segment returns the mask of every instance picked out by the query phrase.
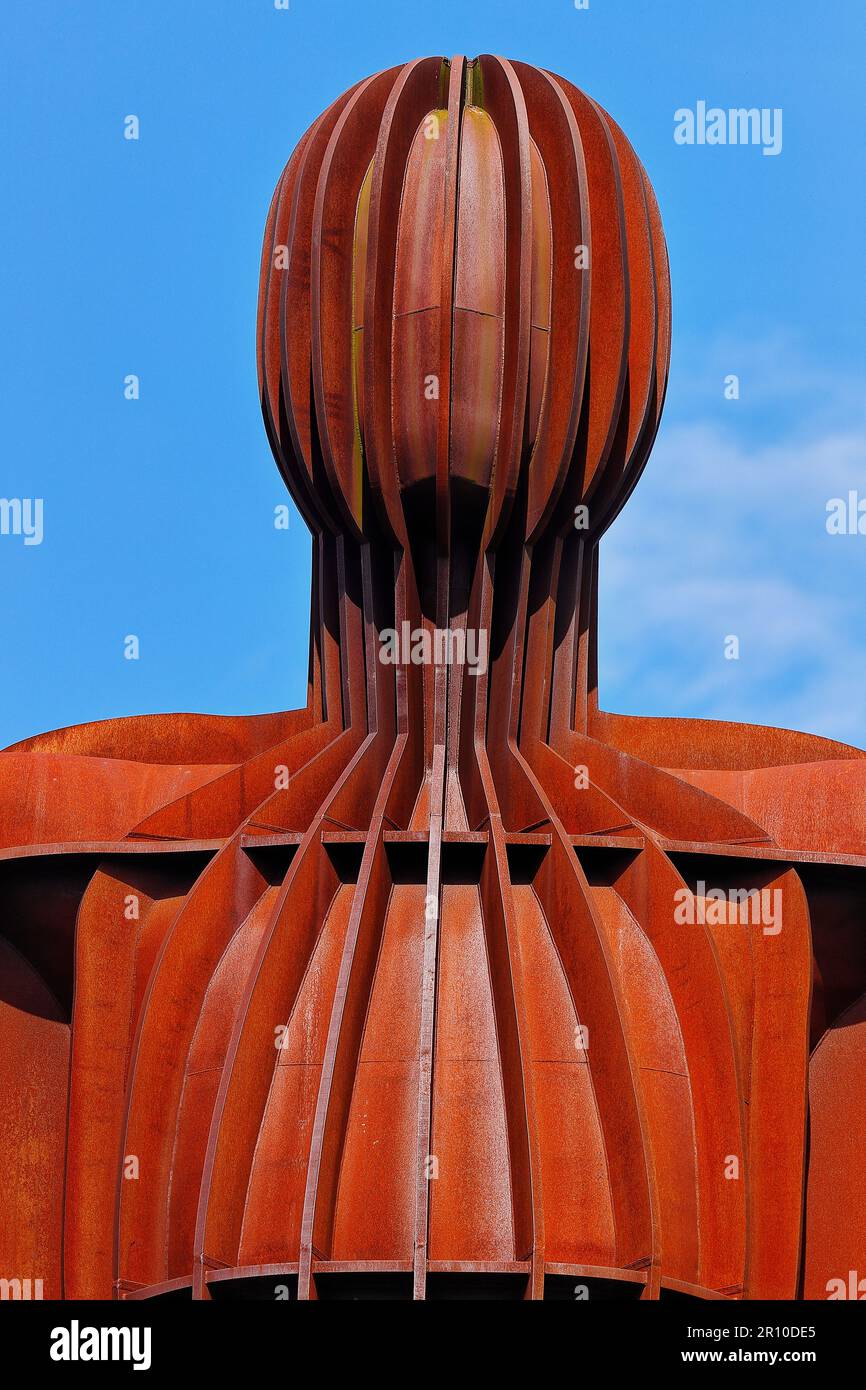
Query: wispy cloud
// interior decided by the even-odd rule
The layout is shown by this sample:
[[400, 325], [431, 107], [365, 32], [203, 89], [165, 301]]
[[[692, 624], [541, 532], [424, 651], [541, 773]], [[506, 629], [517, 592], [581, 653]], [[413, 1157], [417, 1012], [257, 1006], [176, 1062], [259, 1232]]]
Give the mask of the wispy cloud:
[[[767, 395], [789, 404], [785, 434], [755, 442], [754, 431], [736, 423], [737, 403], [730, 403], [731, 425], [708, 419], [664, 426], [640, 486], [601, 547], [600, 662], [601, 699], [605, 707], [633, 713], [695, 715], [795, 727], [866, 746], [866, 536], [830, 536], [826, 530], [827, 502], [854, 489], [866, 498], [866, 393], [827, 375], [826, 391], [815, 388], [822, 370], [801, 364], [797, 371], [781, 371], [774, 385], [765, 372], [755, 373]], [[731, 634], [740, 638], [740, 660], [725, 660], [724, 641]], [[771, 349], [759, 344], [749, 349], [754, 359], [776, 361]], [[745, 353], [727, 355], [741, 364]]]

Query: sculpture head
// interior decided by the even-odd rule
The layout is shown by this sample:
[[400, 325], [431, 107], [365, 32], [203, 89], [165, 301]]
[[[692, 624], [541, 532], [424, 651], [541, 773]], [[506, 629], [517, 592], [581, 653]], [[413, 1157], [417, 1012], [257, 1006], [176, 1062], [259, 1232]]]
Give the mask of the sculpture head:
[[259, 308], [260, 385], [266, 424], [277, 462], [301, 511], [313, 527], [450, 554], [458, 511], [460, 543], [495, 549], [506, 527], [517, 525], [527, 543], [575, 525], [575, 508], [593, 541], [610, 524], [644, 467], [660, 417], [669, 359], [670, 301], [666, 250], [656, 199], [640, 162], [617, 124], [592, 100], [563, 79], [526, 64], [486, 55], [474, 60], [426, 58], [371, 76], [335, 101], [303, 136], [277, 184], [265, 232]]

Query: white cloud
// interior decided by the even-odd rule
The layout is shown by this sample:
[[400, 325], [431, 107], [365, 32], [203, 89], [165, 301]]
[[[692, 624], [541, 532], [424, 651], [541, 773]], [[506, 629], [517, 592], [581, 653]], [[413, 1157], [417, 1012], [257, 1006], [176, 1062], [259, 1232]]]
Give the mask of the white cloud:
[[[854, 489], [866, 498], [866, 428], [859, 421], [845, 428], [801, 426], [782, 441], [754, 444], [713, 421], [663, 427], [643, 480], [601, 547], [600, 690], [602, 706], [631, 713], [689, 715], [783, 725], [866, 745], [866, 536], [829, 536], [826, 529], [826, 501]], [[729, 633], [740, 637], [740, 661], [724, 660], [723, 643]]]

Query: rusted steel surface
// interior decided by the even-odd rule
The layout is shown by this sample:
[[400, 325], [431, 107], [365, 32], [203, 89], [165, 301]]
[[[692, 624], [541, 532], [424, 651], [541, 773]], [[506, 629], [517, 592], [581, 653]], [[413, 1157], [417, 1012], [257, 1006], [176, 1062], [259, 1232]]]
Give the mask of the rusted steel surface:
[[[866, 1070], [866, 759], [862, 751], [803, 734], [694, 720], [628, 718], [598, 710], [596, 670], [598, 543], [640, 476], [660, 422], [670, 350], [670, 287], [659, 207], [637, 155], [613, 119], [562, 77], [490, 56], [423, 60], [374, 75], [337, 100], [302, 139], [279, 181], [265, 229], [258, 322], [259, 380], [266, 430], [281, 473], [314, 536], [309, 692], [304, 710], [252, 718], [160, 715], [85, 725], [37, 737], [0, 754], [0, 1175], [0, 1277], [43, 1281], [46, 1297], [346, 1297], [557, 1297], [583, 1283], [592, 1297], [825, 1298], [866, 1264], [863, 1101]], [[409, 644], [390, 661], [387, 633]]]

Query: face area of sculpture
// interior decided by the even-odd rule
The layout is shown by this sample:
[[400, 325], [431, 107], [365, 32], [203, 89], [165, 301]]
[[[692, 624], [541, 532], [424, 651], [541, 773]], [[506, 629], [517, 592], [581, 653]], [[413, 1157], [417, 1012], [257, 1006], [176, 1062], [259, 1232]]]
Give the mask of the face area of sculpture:
[[666, 250], [658, 207], [644, 169], [620, 128], [597, 104], [564, 79], [523, 63], [483, 55], [475, 60], [427, 58], [374, 75], [337, 99], [302, 137], [277, 186], [265, 232], [259, 310], [260, 383], [266, 426], [281, 471], [310, 526], [404, 548], [412, 554], [422, 591], [432, 583], [437, 558], [462, 556], [469, 571], [480, 554], [497, 550], [508, 533], [525, 544], [580, 528], [594, 543], [613, 519], [642, 471], [658, 426], [670, 357], [670, 298]]

